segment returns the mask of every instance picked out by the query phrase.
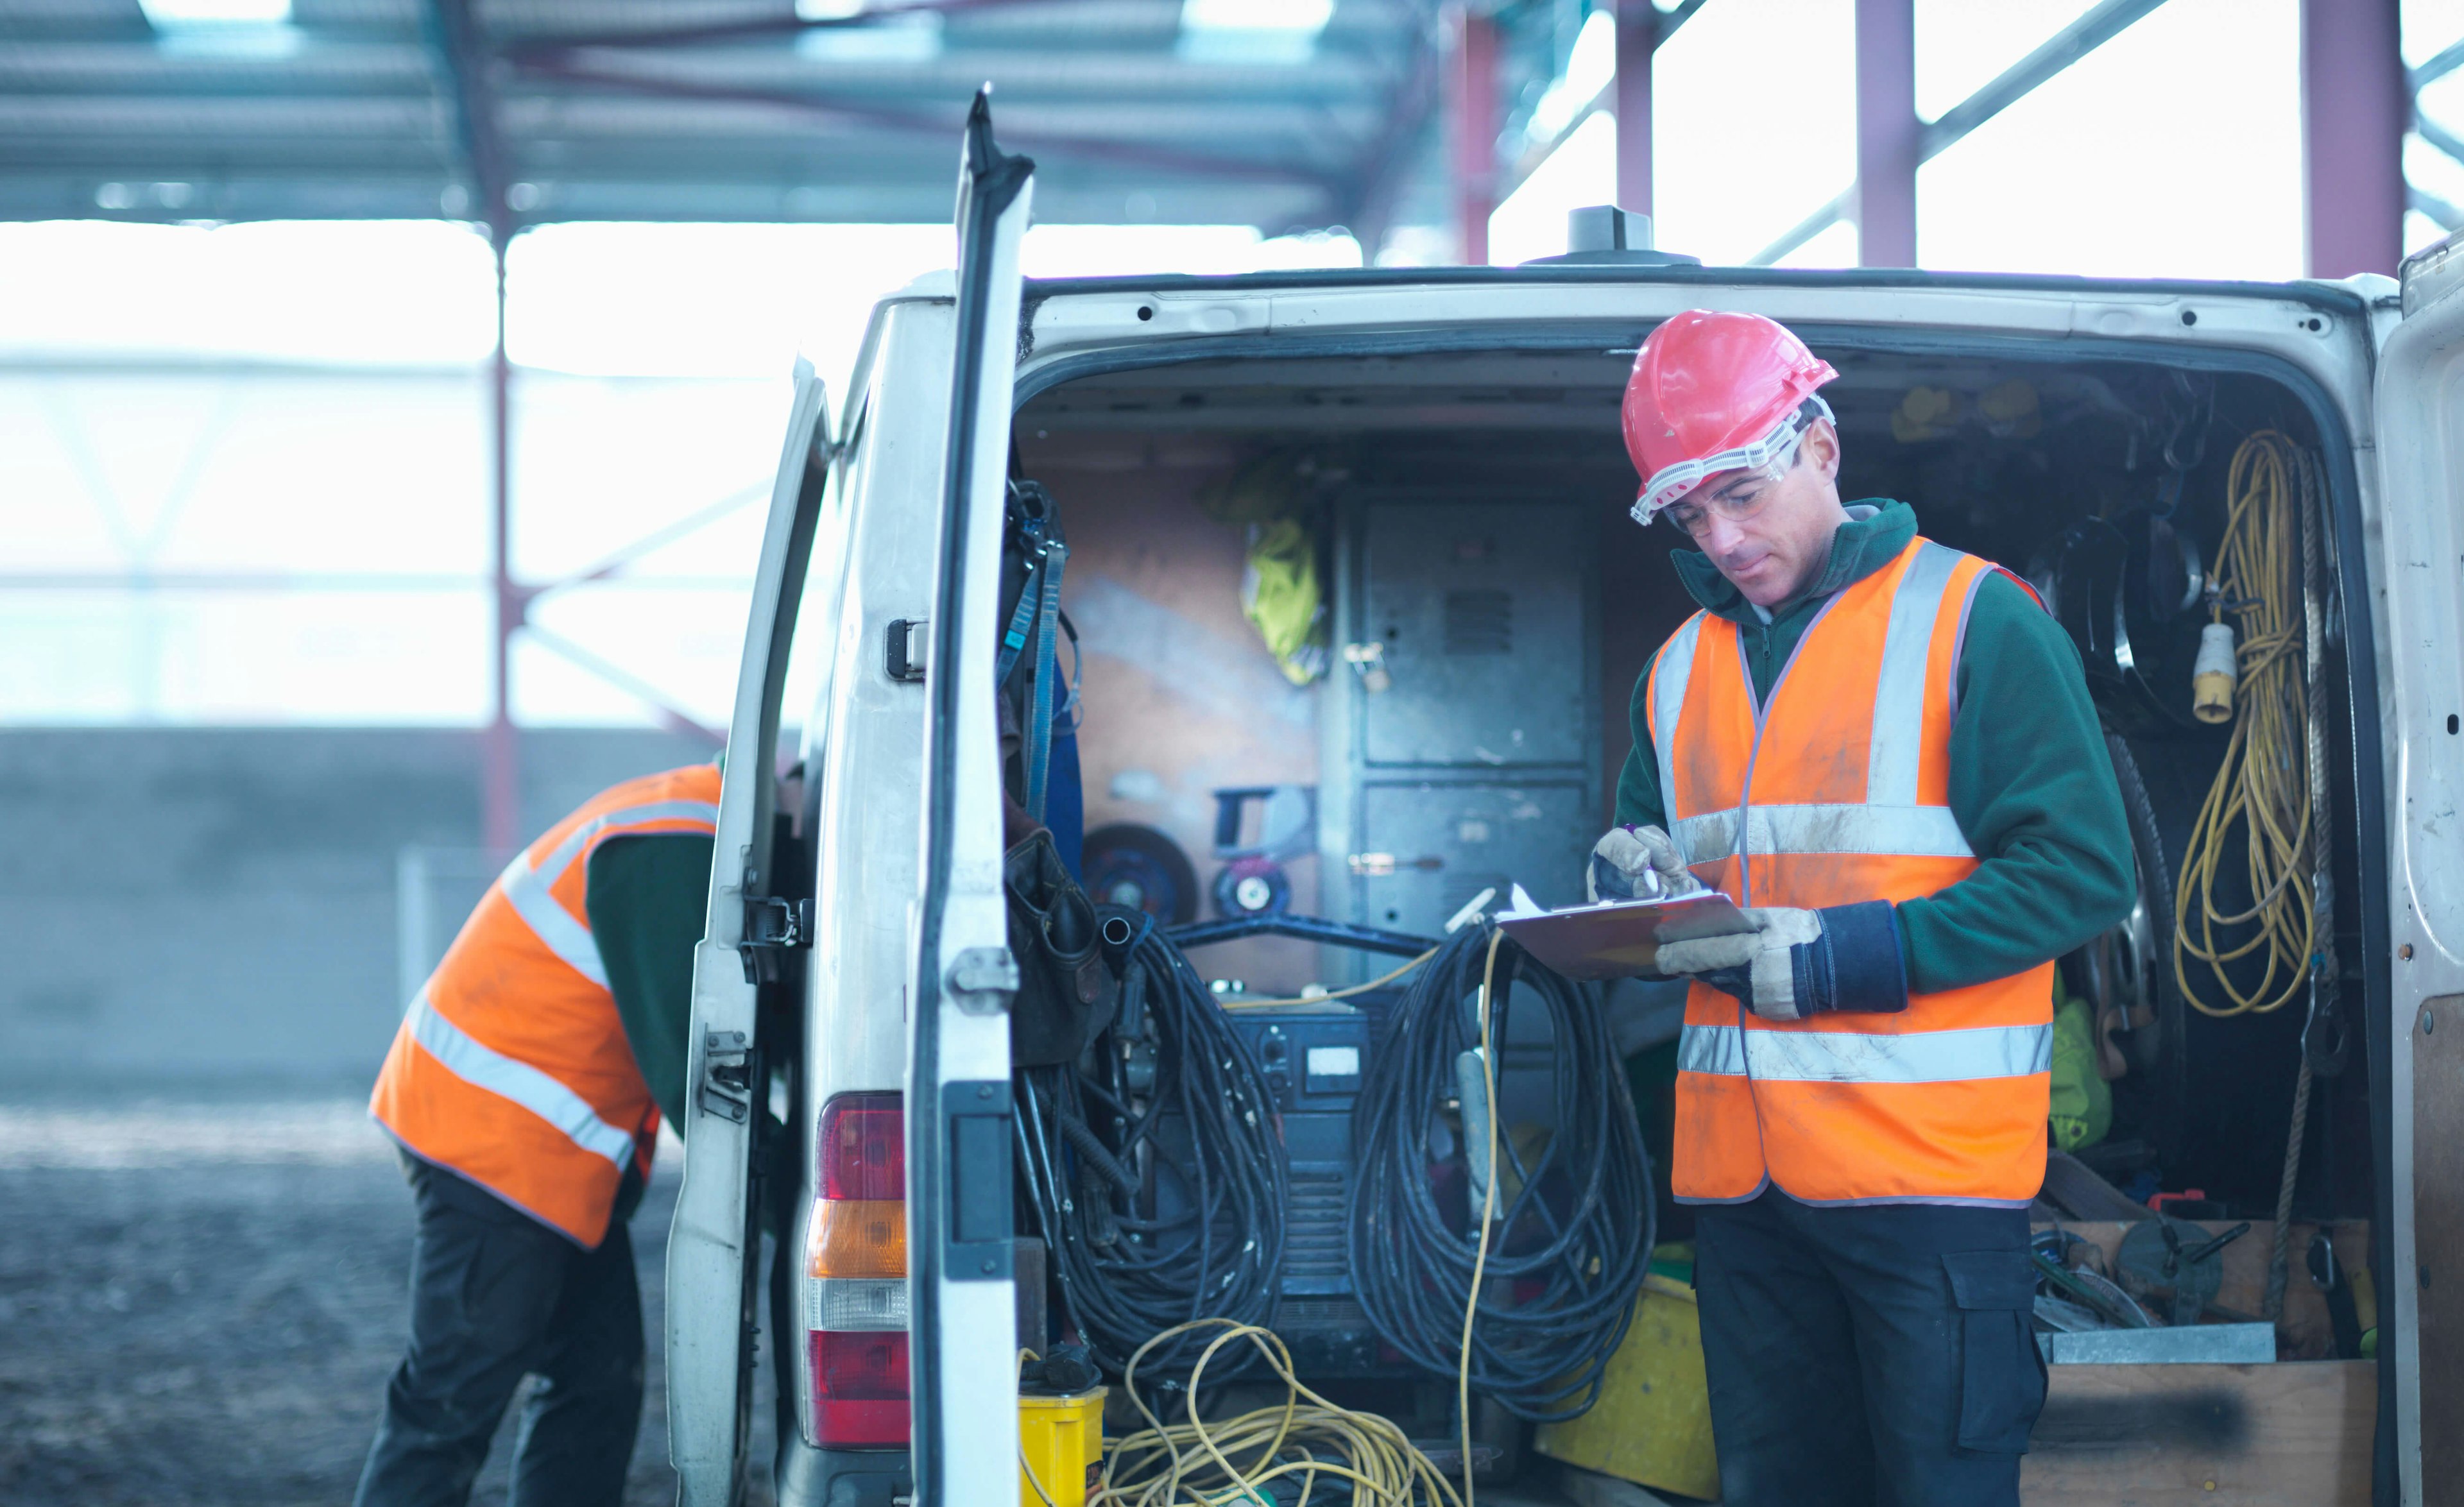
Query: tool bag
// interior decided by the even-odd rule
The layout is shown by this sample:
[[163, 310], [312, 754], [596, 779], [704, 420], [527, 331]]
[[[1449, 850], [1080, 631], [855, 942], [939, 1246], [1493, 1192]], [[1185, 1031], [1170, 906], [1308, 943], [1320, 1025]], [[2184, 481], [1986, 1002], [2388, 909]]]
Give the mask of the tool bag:
[[1119, 985], [1104, 959], [1094, 906], [1060, 860], [1049, 830], [1039, 828], [1005, 855], [1003, 873], [1010, 947], [1019, 966], [1020, 984], [1011, 1009], [1011, 1053], [1013, 1067], [1049, 1066], [1073, 1061], [1113, 1019]]

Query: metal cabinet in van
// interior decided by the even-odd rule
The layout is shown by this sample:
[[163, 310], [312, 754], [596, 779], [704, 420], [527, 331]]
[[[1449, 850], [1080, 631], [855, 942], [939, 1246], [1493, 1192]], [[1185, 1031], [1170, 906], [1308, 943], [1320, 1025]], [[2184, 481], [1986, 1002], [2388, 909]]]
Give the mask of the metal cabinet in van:
[[[2343, 1007], [2358, 1036], [2337, 1095], [2350, 1126], [2341, 1199], [2369, 1224], [2378, 1299], [2376, 1499], [2432, 1500], [2464, 1475], [2464, 246], [2415, 256], [2402, 277], [2261, 285], [1599, 264], [1027, 282], [1018, 273], [1033, 174], [977, 120], [961, 176], [957, 265], [880, 303], [837, 408], [802, 369], [762, 550], [727, 761], [707, 939], [697, 957], [686, 1168], [668, 1263], [668, 1407], [685, 1501], [726, 1504], [767, 1464], [789, 1503], [994, 1504], [1017, 1499], [1014, 1336], [1001, 784], [993, 679], [1005, 487], [1017, 473], [1045, 479], [1072, 525], [1071, 597], [1113, 642], [1088, 642], [1087, 798], [1202, 830], [1209, 785], [1314, 783], [1316, 848], [1294, 862], [1296, 905], [1344, 921], [1431, 928], [1490, 874], [1564, 891], [1607, 815], [1632, 677], [1685, 610], [1656, 540], [1622, 518], [1634, 484], [1617, 439], [1617, 392], [1641, 335], [1686, 306], [1757, 310], [1788, 323], [1836, 364], [1848, 452], [1947, 541], [2006, 558], [2075, 498], [2148, 484], [2142, 420], [2181, 392], [2297, 433], [2321, 462], [2336, 699], [2331, 737]], [[1317, 452], [1333, 663], [1311, 687], [1295, 688], [1241, 634], [1238, 527], [1209, 522], [1199, 502], [1243, 457], [1276, 445]], [[2181, 1025], [2161, 1082], [2183, 1159], [2202, 1156], [2204, 1063], [2248, 1059], [2289, 1084], [2297, 1029]], [[2036, 407], [1932, 450], [1892, 438], [1906, 392], [1977, 393], [2016, 380]], [[2127, 650], [2088, 645], [2123, 737], [2194, 738], [2131, 700], [2187, 694]], [[747, 1460], [753, 1367], [778, 1363], [784, 1402], [777, 1461]], [[1486, 701], [1427, 694], [1447, 665], [1450, 591], [1465, 684], [1498, 688]], [[786, 1256], [757, 1335], [764, 1201]], [[822, 665], [810, 705], [781, 708], [791, 653]], [[801, 784], [776, 781], [781, 722], [801, 724]], [[1174, 584], [1173, 559], [1216, 573], [1203, 594]], [[781, 1147], [756, 1136], [768, 1108], [787, 1125]]]

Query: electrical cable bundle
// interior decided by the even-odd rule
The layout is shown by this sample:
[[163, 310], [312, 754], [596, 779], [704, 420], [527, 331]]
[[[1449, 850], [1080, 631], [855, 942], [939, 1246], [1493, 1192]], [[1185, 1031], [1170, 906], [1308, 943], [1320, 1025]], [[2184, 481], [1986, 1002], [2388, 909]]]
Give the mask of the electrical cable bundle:
[[[1278, 1501], [1269, 1482], [1299, 1480], [1298, 1503], [1339, 1498], [1346, 1487], [1355, 1507], [1459, 1507], [1462, 1499], [1434, 1463], [1389, 1419], [1336, 1407], [1297, 1381], [1288, 1350], [1272, 1331], [1220, 1320], [1184, 1324], [1150, 1340], [1125, 1369], [1125, 1389], [1148, 1426], [1111, 1444], [1098, 1488], [1088, 1496], [1088, 1507], [1216, 1507]], [[1234, 1357], [1263, 1364], [1287, 1386], [1285, 1402], [1213, 1423], [1202, 1420], [1197, 1393], [1200, 1374], [1221, 1349], [1243, 1341]], [[1201, 1338], [1206, 1343], [1190, 1367], [1184, 1423], [1166, 1425], [1136, 1388], [1136, 1372], [1150, 1347]]]
[[[1358, 1299], [1378, 1336], [1425, 1370], [1455, 1376], [1523, 1419], [1552, 1422], [1581, 1415], [1597, 1398], [1606, 1363], [1623, 1338], [1657, 1231], [1651, 1174], [1620, 1061], [1596, 995], [1541, 966], [1485, 923], [1456, 931], [1407, 986], [1365, 1073], [1353, 1125], [1355, 1177], [1346, 1223], [1349, 1258]], [[1517, 974], [1548, 1011], [1551, 1031], [1550, 1097], [1559, 1123], [1531, 1165], [1491, 1111], [1489, 1204], [1503, 1207], [1494, 1221], [1449, 1219], [1431, 1183], [1431, 1168], [1456, 1161], [1461, 1139], [1444, 1122], [1462, 1054], [1490, 1041], [1483, 1078], [1496, 1084], [1496, 1049], [1510, 1039], [1508, 1007]]]
[[[1121, 1005], [1112, 1033], [1097, 1044], [1090, 1077], [1073, 1064], [1020, 1071], [1016, 1139], [1038, 1221], [1070, 1316], [1099, 1364], [1118, 1374], [1158, 1336], [1203, 1318], [1264, 1325], [1273, 1318], [1283, 1262], [1289, 1169], [1264, 1073], [1185, 956], [1141, 912], [1100, 906], [1107, 948], [1122, 973]], [[1146, 1360], [1151, 1373], [1187, 1374], [1203, 1345], [1203, 1337], [1183, 1331]], [[1152, 1046], [1152, 1081], [1144, 1078], [1123, 1047]]]
[[[2305, 643], [2308, 617], [2316, 610], [2316, 547], [2304, 540], [2305, 513], [2313, 539], [2319, 487], [2316, 465], [2307, 452], [2277, 430], [2264, 430], [2246, 439], [2232, 459], [2228, 483], [2229, 513], [2211, 599], [2214, 620], [2237, 616], [2235, 714], [2230, 743], [2191, 831], [2177, 885], [2173, 961], [2183, 994], [2198, 1011], [2219, 1016], [2274, 1012], [2295, 997], [2309, 975], [2316, 928], [2312, 883], [2313, 741], [2304, 666], [2317, 648]], [[2245, 908], [2216, 894], [2239, 826], [2240, 866], [2252, 900]], [[2265, 969], [2246, 991], [2227, 972], [2229, 964], [2261, 953]], [[2211, 1004], [2191, 983], [2191, 959], [2204, 963], [2226, 1000]], [[2310, 556], [2311, 598], [2305, 613], [2305, 555]]]
[[[2310, 997], [2279, 1183], [2262, 1316], [2279, 1318], [2289, 1265], [2288, 1238], [2314, 1075], [2340, 1071], [2343, 1054], [2336, 1019], [2339, 969], [2334, 939], [2332, 830], [2325, 819], [2328, 797], [2325, 743], [2323, 481], [2314, 454], [2271, 428], [2252, 435], [2236, 449], [2228, 475], [2228, 519], [2211, 600], [2214, 622], [2237, 614], [2236, 704], [2231, 741], [2192, 829], [2177, 889], [2174, 950], [2177, 982], [2192, 1006], [2211, 1016], [2267, 1014], [2282, 1008], [2308, 983]], [[2219, 905], [2214, 888], [2236, 823], [2243, 827], [2242, 866], [2252, 904], [2237, 911]], [[2189, 985], [2189, 958], [2204, 962], [2230, 1002], [2211, 1005]], [[2246, 993], [2227, 972], [2227, 965], [2264, 950], [2265, 972]], [[2252, 928], [2236, 944], [2230, 933]], [[2194, 899], [2199, 933], [2191, 934]]]

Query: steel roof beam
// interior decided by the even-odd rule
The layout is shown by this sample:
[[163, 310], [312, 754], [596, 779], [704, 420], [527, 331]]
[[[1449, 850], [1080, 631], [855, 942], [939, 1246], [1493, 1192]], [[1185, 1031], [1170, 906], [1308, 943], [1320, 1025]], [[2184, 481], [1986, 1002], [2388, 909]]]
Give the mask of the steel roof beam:
[[2008, 70], [1922, 129], [1919, 146], [1919, 164], [1931, 160], [2158, 8], [2165, 0], [2101, 0], [2101, 4], [2058, 33]]
[[465, 165], [479, 213], [500, 253], [515, 229], [507, 195], [512, 180], [510, 158], [500, 129], [488, 56], [469, 0], [426, 0], [422, 19], [441, 88], [452, 109]]
[[2423, 87], [2464, 66], [2464, 40], [2459, 40], [2433, 56], [2419, 67], [2409, 72], [2409, 85], [2416, 95]]
[[[865, 101], [781, 91], [706, 86], [671, 77], [649, 77], [586, 66], [561, 59], [529, 58], [516, 60], [523, 74], [653, 98], [767, 106], [831, 122], [860, 124], [890, 131], [946, 136], [961, 123], [949, 113], [887, 107]], [[1090, 159], [1213, 178], [1309, 183], [1327, 187], [1329, 174], [1306, 165], [1244, 160], [1157, 146], [1143, 142], [1028, 131], [1009, 125], [1003, 135], [1013, 145], [1067, 153]]]

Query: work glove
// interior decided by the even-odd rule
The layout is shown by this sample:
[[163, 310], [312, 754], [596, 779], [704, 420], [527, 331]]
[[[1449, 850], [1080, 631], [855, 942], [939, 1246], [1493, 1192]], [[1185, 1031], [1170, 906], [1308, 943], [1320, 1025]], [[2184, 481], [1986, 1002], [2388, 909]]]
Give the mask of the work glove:
[[1595, 846], [1587, 869], [1587, 893], [1592, 904], [1614, 900], [1658, 899], [1693, 893], [1705, 887], [1687, 870], [1670, 837], [1657, 826], [1619, 826], [1605, 834]]
[[1878, 901], [1824, 908], [1755, 907], [1739, 912], [1754, 928], [1744, 933], [1664, 943], [1659, 948], [1655, 966], [1664, 973], [1693, 975], [1734, 996], [1764, 1020], [1790, 1021], [1823, 1013], [1892, 1013], [1905, 1009], [1907, 998], [1904, 965], [1891, 903]]

